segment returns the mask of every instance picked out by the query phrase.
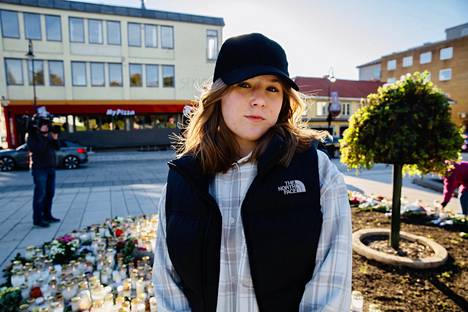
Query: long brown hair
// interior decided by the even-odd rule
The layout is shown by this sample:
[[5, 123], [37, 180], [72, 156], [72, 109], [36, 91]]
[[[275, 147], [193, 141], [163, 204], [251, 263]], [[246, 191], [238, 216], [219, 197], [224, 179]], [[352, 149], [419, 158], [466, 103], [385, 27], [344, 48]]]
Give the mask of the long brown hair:
[[[187, 155], [193, 155], [200, 159], [203, 172], [207, 174], [215, 174], [219, 172], [226, 172], [239, 157], [239, 147], [234, 135], [226, 125], [221, 113], [221, 98], [234, 87], [226, 85], [220, 78], [210, 86], [204, 88], [191, 116], [183, 135], [177, 137], [175, 142], [178, 158]], [[282, 137], [286, 144], [286, 152], [280, 160], [280, 164], [287, 166], [294, 155], [296, 151], [303, 151], [309, 148], [311, 141], [322, 137], [326, 134], [315, 130], [307, 129], [302, 123], [302, 114], [305, 108], [305, 104], [301, 94], [282, 83], [284, 92], [282, 107], [276, 124], [267, 131], [258, 141], [251, 158], [255, 161], [260, 156], [273, 136], [278, 135]]]

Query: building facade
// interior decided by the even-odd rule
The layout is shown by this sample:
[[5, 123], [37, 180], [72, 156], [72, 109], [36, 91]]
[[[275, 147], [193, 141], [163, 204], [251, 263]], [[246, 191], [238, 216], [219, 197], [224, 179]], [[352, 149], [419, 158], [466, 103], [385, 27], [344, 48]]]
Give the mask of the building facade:
[[[43, 1], [6, 0], [0, 4], [1, 33], [0, 48], [0, 94], [2, 98], [2, 143], [4, 147], [16, 147], [24, 142], [23, 115], [33, 116], [36, 107], [45, 106], [55, 117], [53, 123], [62, 127], [61, 137], [77, 140], [82, 144], [97, 147], [139, 146], [157, 144], [159, 132], [167, 137], [167, 129], [175, 129], [182, 116], [183, 107], [191, 103], [199, 91], [199, 87], [209, 80], [212, 74], [221, 42], [224, 22], [221, 18], [166, 12], [153, 10], [57, 0]], [[34, 57], [27, 56], [31, 39]]]
[[[468, 23], [446, 29], [446, 40], [432, 43], [427, 43], [421, 46], [383, 56], [379, 59], [379, 63], [381, 74], [380, 80], [389, 83], [394, 82], [407, 73], [421, 72], [428, 71], [430, 80], [453, 100], [452, 111], [452, 120], [459, 126], [463, 126], [468, 127]], [[371, 66], [377, 65], [375, 63], [371, 65], [367, 64], [358, 66], [359, 72], [359, 77], [365, 77]]]
[[[311, 129], [326, 130], [334, 136], [342, 137], [344, 131], [349, 127], [349, 117], [365, 104], [365, 100], [369, 94], [374, 93], [383, 83], [379, 81], [361, 81], [337, 79], [333, 82], [326, 77], [322, 78], [312, 77], [295, 77], [294, 80], [299, 87], [301, 92], [306, 96], [306, 109], [303, 120]], [[333, 119], [329, 129], [327, 120], [328, 114], [328, 106], [334, 93], [337, 97], [338, 101], [341, 106], [341, 113]]]

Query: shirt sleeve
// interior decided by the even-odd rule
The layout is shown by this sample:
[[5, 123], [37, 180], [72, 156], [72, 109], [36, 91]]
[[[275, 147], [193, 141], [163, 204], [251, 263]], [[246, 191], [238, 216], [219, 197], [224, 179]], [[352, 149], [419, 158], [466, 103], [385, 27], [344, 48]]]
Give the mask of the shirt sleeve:
[[455, 169], [447, 176], [444, 179], [443, 202], [447, 203], [449, 202], [451, 198], [453, 193], [458, 186]]
[[166, 186], [162, 190], [160, 201], [158, 206], [159, 218], [155, 250], [153, 269], [153, 282], [155, 289], [155, 295], [158, 307], [158, 311], [163, 312], [170, 312], [174, 311], [181, 312], [187, 312], [191, 311], [188, 301], [181, 289], [180, 277], [177, 275], [169, 257], [166, 242], [166, 221], [165, 212]]
[[319, 161], [319, 171], [321, 191], [321, 208], [323, 216], [323, 220], [317, 253], [313, 277], [306, 285], [300, 308], [300, 312], [319, 311], [349, 311], [350, 307], [351, 293], [352, 263], [352, 234], [351, 213], [346, 186], [343, 176], [323, 152], [318, 151]]

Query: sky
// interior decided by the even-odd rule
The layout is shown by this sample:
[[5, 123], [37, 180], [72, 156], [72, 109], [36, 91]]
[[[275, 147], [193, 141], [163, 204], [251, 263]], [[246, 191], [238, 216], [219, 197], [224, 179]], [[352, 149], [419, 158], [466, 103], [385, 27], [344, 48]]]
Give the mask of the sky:
[[[254, 32], [260, 32], [276, 41], [285, 49], [288, 58], [290, 77], [301, 76], [322, 77], [332, 70], [337, 79], [358, 79], [358, 71], [356, 66], [369, 62], [391, 53], [401, 51], [427, 43], [445, 39], [445, 29], [468, 22], [468, 0], [291, 0], [284, 1], [266, 0], [145, 0], [146, 7], [150, 9], [218, 17], [224, 18], [223, 40], [233, 36]], [[86, 2], [135, 7], [141, 7], [141, 0], [80, 0]]]

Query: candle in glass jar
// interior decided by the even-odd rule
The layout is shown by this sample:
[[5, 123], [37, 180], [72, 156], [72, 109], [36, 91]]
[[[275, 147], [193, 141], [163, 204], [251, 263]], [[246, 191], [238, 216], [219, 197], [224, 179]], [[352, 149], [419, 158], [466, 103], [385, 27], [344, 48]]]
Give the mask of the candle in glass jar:
[[80, 297], [76, 296], [71, 299], [71, 306], [72, 312], [79, 312], [80, 310]]
[[24, 256], [26, 260], [32, 260], [34, 256], [35, 252], [35, 246], [28, 246], [26, 249], [25, 256]]
[[11, 277], [11, 281], [12, 287], [19, 287], [23, 284], [24, 284], [26, 280], [24, 272], [21, 270], [16, 270]]
[[21, 295], [24, 300], [27, 300], [29, 297], [30, 290], [27, 284], [26, 283], [22, 283], [20, 287], [21, 291]]
[[157, 302], [155, 297], [151, 297], [149, 300], [150, 310], [150, 312], [157, 312]]
[[351, 304], [351, 311], [354, 312], [361, 312], [363, 311], [364, 301], [362, 293], [359, 291], [352, 291]]
[[141, 294], [144, 294], [145, 290], [145, 284], [144, 280], [140, 278], [136, 282], [136, 292], [137, 296]]

